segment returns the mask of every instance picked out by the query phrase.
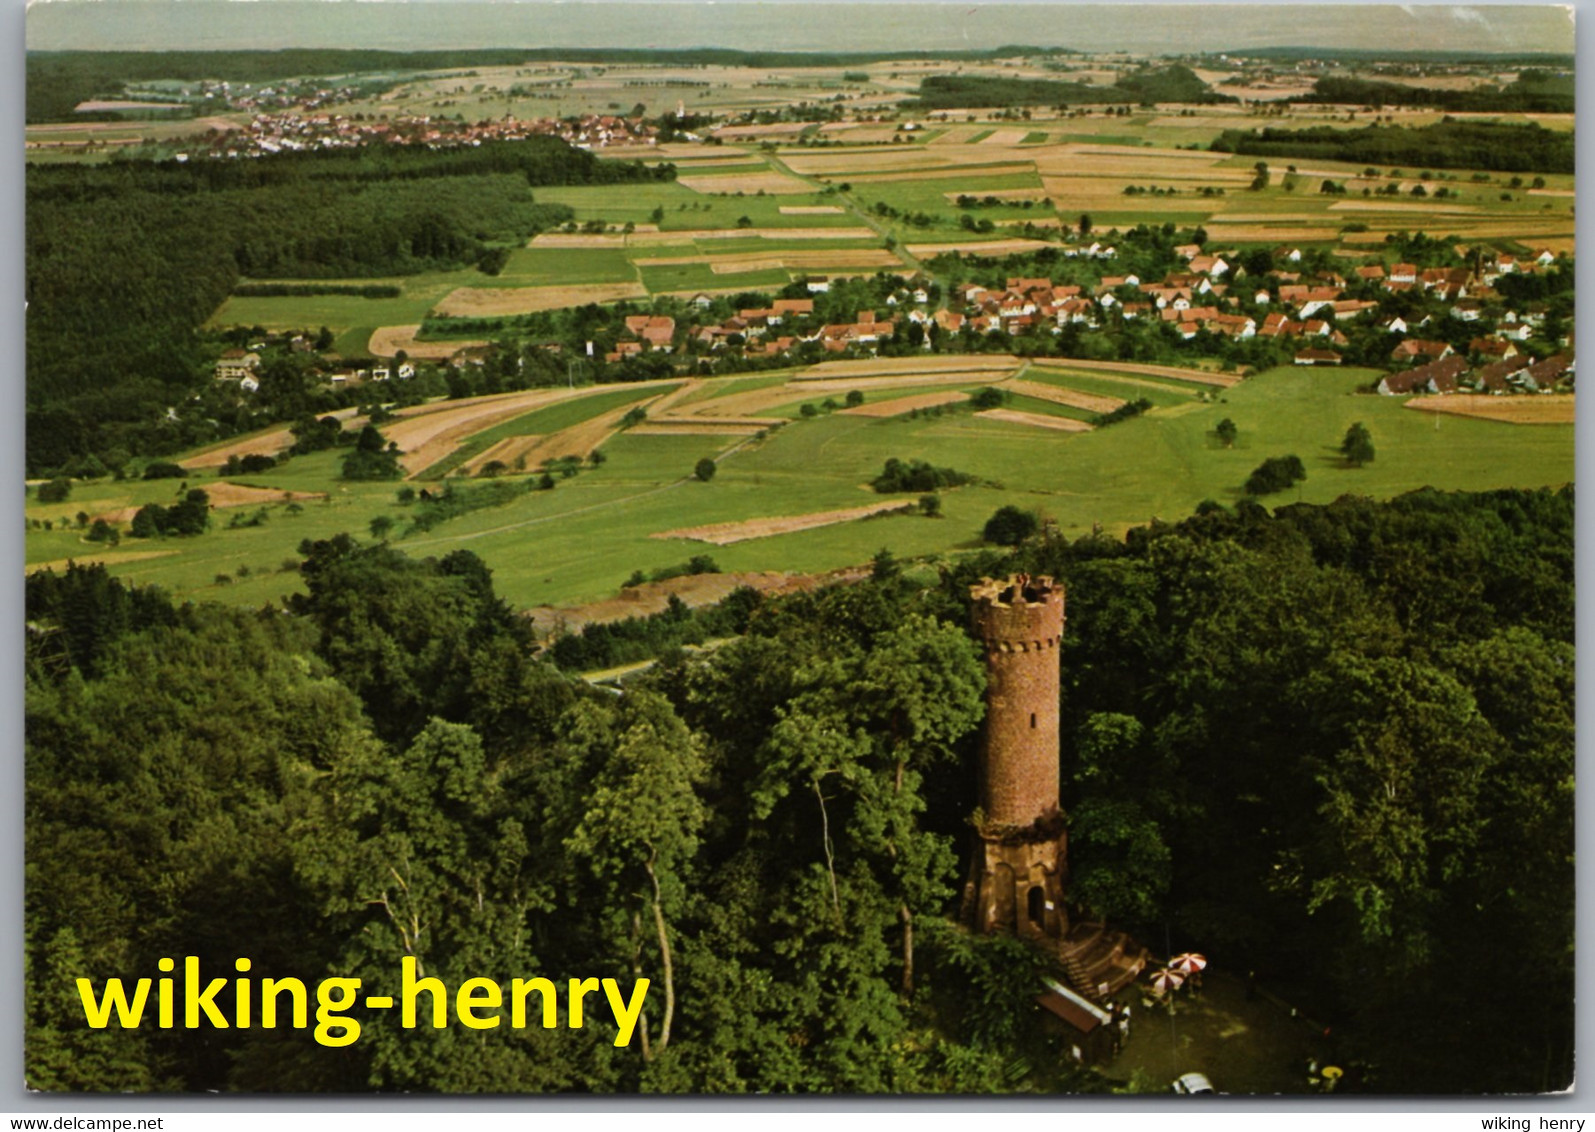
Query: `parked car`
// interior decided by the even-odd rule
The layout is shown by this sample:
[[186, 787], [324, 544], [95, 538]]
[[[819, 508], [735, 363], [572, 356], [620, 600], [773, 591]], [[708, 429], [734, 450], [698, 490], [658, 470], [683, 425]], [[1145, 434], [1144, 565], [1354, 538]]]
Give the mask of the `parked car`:
[[1208, 1078], [1202, 1073], [1193, 1072], [1182, 1075], [1173, 1082], [1171, 1088], [1174, 1093], [1184, 1095], [1217, 1095], [1217, 1092]]

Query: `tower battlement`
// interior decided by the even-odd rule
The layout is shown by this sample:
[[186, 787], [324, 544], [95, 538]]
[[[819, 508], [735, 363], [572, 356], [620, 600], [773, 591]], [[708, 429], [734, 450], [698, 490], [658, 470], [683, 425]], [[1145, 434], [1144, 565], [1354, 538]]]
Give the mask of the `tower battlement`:
[[1019, 574], [1004, 580], [986, 580], [971, 586], [973, 628], [989, 651], [1022, 652], [1055, 649], [1061, 640], [1065, 617], [1064, 590], [1049, 576], [1031, 577]]

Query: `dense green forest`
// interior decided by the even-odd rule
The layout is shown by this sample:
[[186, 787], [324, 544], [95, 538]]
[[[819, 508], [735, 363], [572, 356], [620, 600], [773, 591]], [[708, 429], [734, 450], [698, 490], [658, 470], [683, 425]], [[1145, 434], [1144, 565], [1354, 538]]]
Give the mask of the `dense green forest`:
[[1386, 106], [1430, 106], [1448, 111], [1465, 112], [1573, 113], [1576, 106], [1572, 74], [1557, 74], [1540, 70], [1527, 70], [1504, 88], [1491, 87], [1472, 90], [1455, 90], [1413, 86], [1402, 83], [1344, 77], [1326, 77], [1316, 81], [1312, 94], [1295, 97], [1292, 101], [1302, 103], [1359, 104], [1380, 108]]
[[1318, 158], [1324, 161], [1350, 161], [1431, 169], [1494, 169], [1499, 172], [1573, 172], [1573, 131], [1560, 131], [1535, 124], [1514, 124], [1491, 121], [1452, 121], [1448, 118], [1428, 126], [1365, 126], [1361, 129], [1338, 129], [1333, 126], [1314, 126], [1308, 129], [1226, 129], [1212, 145], [1214, 151], [1281, 158]]
[[1354, 131], [1325, 126], [1296, 130], [1268, 127], [1259, 131], [1225, 130], [1210, 146], [1213, 151], [1262, 156], [1295, 157], [1413, 168], [1455, 168], [1518, 172], [1574, 173], [1575, 138], [1572, 131], [1553, 131], [1539, 125], [1448, 120], [1421, 127], [1371, 125]]
[[259, 83], [295, 77], [388, 74], [394, 83], [403, 80], [405, 72], [517, 65], [545, 62], [741, 66], [759, 68], [799, 66], [840, 66], [909, 59], [972, 61], [1014, 57], [1071, 54], [1066, 48], [1009, 45], [987, 50], [940, 52], [917, 51], [849, 52], [744, 51], [735, 49], [505, 48], [403, 52], [342, 48], [286, 49], [273, 51], [59, 52], [28, 52], [26, 58], [26, 122], [39, 123], [78, 119], [73, 109], [82, 101], [120, 95], [126, 83], [161, 80], [225, 80], [237, 83]]
[[544, 137], [461, 150], [391, 147], [278, 156], [247, 161], [115, 162], [99, 166], [29, 165], [26, 182], [28, 225], [26, 242], [28, 469], [34, 475], [90, 453], [169, 454], [195, 442], [176, 422], [163, 420], [164, 407], [189, 396], [209, 379], [196, 331], [244, 276], [318, 278], [391, 276], [475, 264], [491, 249], [514, 244], [571, 216], [568, 208], [536, 202], [533, 187], [672, 178], [673, 167], [603, 161], [558, 139]]
[[[1011, 552], [967, 556], [927, 586], [882, 554], [870, 581], [772, 600], [739, 596], [732, 642], [692, 658], [675, 651], [616, 696], [535, 657], [528, 624], [495, 596], [489, 570], [469, 551], [422, 561], [344, 537], [302, 546], [305, 592], [280, 611], [182, 605], [83, 567], [27, 580], [27, 1080], [36, 1089], [575, 1091], [964, 1091], [1096, 1088], [1035, 1025], [1030, 999], [1041, 958], [1009, 939], [973, 939], [954, 926], [974, 792], [984, 672], [966, 627], [969, 582], [1018, 569], [1059, 575], [1069, 591], [1061, 710], [1073, 901], [1158, 945], [1198, 948], [1228, 972], [1250, 971], [1330, 1025], [1343, 1057], [1370, 1065], [1364, 1088], [1404, 1093], [1558, 1090], [1572, 1080], [1574, 494], [1568, 489], [1341, 500], [1328, 506], [1205, 505], [1189, 520], [1071, 542], [1045, 532]], [[645, 1043], [617, 1050], [603, 1014], [582, 1030], [403, 1030], [367, 1011], [359, 1043], [331, 1052], [301, 1030], [86, 1029], [72, 980], [153, 975], [157, 957], [193, 954], [213, 970], [249, 955], [258, 975], [358, 975], [392, 987], [401, 955], [414, 954], [452, 987], [469, 975], [652, 978]]]
[[1060, 80], [1020, 79], [978, 75], [933, 75], [922, 78], [917, 102], [909, 104], [924, 109], [1130, 103], [1149, 104], [1161, 102], [1216, 103], [1236, 102], [1235, 98], [1215, 92], [1190, 69], [1177, 63], [1161, 68], [1143, 68], [1120, 76], [1111, 86]]

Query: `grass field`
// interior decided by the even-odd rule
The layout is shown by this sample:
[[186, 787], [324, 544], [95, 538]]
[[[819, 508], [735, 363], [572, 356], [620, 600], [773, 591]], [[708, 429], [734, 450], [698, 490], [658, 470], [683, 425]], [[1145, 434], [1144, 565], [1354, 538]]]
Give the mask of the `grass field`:
[[[885, 419], [839, 414], [797, 420], [760, 442], [733, 436], [616, 435], [605, 445], [606, 463], [502, 507], [476, 512], [395, 544], [413, 554], [437, 554], [465, 546], [485, 557], [504, 596], [517, 605], [576, 602], [610, 595], [632, 570], [670, 566], [697, 552], [686, 540], [648, 538], [659, 532], [711, 524], [856, 508], [879, 499], [866, 486], [888, 457], [924, 459], [978, 475], [986, 483], [943, 493], [943, 517], [886, 516], [740, 542], [713, 551], [722, 570], [824, 570], [861, 562], [883, 545], [904, 556], [954, 553], [977, 546], [980, 526], [999, 505], [1010, 503], [1037, 510], [1075, 537], [1099, 524], [1114, 533], [1156, 517], [1178, 520], [1205, 498], [1233, 504], [1248, 473], [1268, 456], [1297, 454], [1309, 475], [1298, 489], [1263, 502], [1327, 502], [1346, 492], [1385, 497], [1424, 486], [1465, 489], [1563, 484], [1573, 478], [1573, 425], [1517, 425], [1408, 411], [1400, 399], [1361, 393], [1372, 371], [1277, 368], [1199, 402], [1191, 389], [1149, 388], [1155, 379], [1029, 368], [1023, 377], [1113, 397], [1144, 390], [1157, 407], [1145, 416], [1087, 433], [1066, 433], [974, 417], [969, 411]], [[372, 517], [389, 514], [405, 527], [393, 484], [344, 484], [335, 479], [338, 453], [321, 453], [241, 482], [282, 490], [330, 492], [326, 502], [269, 505], [263, 526], [227, 530], [230, 512], [215, 512], [212, 531], [195, 539], [126, 540], [107, 559], [114, 574], [167, 586], [176, 594], [255, 605], [296, 589], [298, 575], [280, 569], [302, 539], [347, 531], [364, 538]], [[175, 499], [176, 483], [81, 483], [65, 505], [28, 504], [27, 515], [57, 523], [137, 503]], [[640, 391], [620, 389], [497, 424], [493, 437], [557, 430], [624, 403]], [[27, 534], [29, 565], [107, 553], [73, 529]], [[1378, 457], [1362, 469], [1345, 467], [1336, 450], [1346, 428], [1360, 420], [1372, 431]], [[689, 404], [701, 409], [709, 399], [768, 388], [782, 375], [707, 381]], [[1015, 398], [1011, 406], [1035, 413], [1079, 417], [1085, 414], [1037, 398]], [[703, 456], [721, 456], [719, 474], [707, 485], [690, 478], [692, 465]], [[1219, 446], [1212, 429], [1226, 416], [1240, 429], [1234, 449]], [[879, 392], [878, 399], [965, 386], [925, 385]]]
[[[856, 144], [874, 124], [843, 124], [817, 132], [843, 144], [805, 148], [790, 131], [762, 148], [756, 140], [658, 147], [655, 158], [680, 161], [687, 182], [536, 188], [536, 200], [569, 204], [578, 223], [604, 222], [607, 235], [545, 235], [541, 244], [514, 250], [498, 277], [467, 269], [395, 280], [402, 293], [392, 300], [329, 296], [228, 299], [210, 318], [211, 326], [330, 327], [339, 352], [359, 356], [377, 327], [413, 325], [440, 304], [457, 313], [510, 314], [562, 305], [560, 288], [607, 287], [578, 296], [582, 302], [699, 291], [776, 290], [805, 273], [854, 274], [898, 268], [882, 242], [891, 237], [912, 259], [949, 246], [1000, 255], [1027, 222], [1071, 227], [1088, 214], [1099, 234], [1143, 224], [1205, 225], [1211, 246], [1314, 244], [1353, 258], [1381, 254], [1387, 234], [1407, 230], [1507, 249], [1571, 250], [1576, 235], [1572, 176], [1546, 175], [1544, 189], [1512, 188], [1508, 174], [1415, 170], [1312, 161], [1287, 177], [1290, 161], [1274, 160], [1267, 189], [1249, 190], [1255, 158], [1206, 151], [1218, 130], [1257, 123], [1238, 107], [1161, 108], [1125, 116], [1089, 113], [1064, 119], [1041, 114], [1022, 129], [972, 111], [968, 121], [935, 126], [930, 142]], [[1268, 124], [1299, 128], [1347, 122], [1327, 111], [1296, 106]], [[537, 72], [552, 84], [572, 69], [551, 65], [486, 77], [475, 96], [492, 100], [493, 82]], [[874, 75], [870, 84], [901, 91], [917, 81], [917, 71]], [[399, 103], [421, 105], [444, 95], [419, 79]], [[969, 212], [956, 206], [958, 195], [1004, 197], [1002, 204]], [[777, 98], [776, 88], [747, 87], [740, 92], [760, 105]], [[1400, 123], [1419, 125], [1438, 120], [1436, 114], [1394, 111]], [[759, 192], [759, 187], [792, 189], [794, 176], [828, 192]], [[1444, 201], [1410, 195], [1420, 185], [1456, 194]], [[971, 215], [998, 227], [979, 235], [961, 227]], [[754, 82], [756, 72], [729, 67], [728, 82]], [[1344, 196], [1319, 192], [1325, 179], [1347, 187]], [[459, 99], [452, 80], [443, 80], [449, 103]], [[1569, 128], [1570, 119], [1549, 116], [1547, 126]], [[831, 229], [837, 239], [799, 239]], [[885, 204], [898, 215], [880, 218], [876, 206]], [[583, 79], [607, 90], [608, 77]], [[1399, 196], [1372, 195], [1393, 184]], [[1173, 191], [1127, 195], [1125, 189]]]
[[[263, 510], [216, 511], [211, 532], [194, 539], [126, 540], [114, 550], [84, 541], [75, 519], [176, 497], [176, 482], [79, 483], [67, 504], [26, 508], [57, 529], [27, 532], [29, 566], [102, 556], [114, 573], [195, 597], [259, 606], [300, 586], [289, 562], [301, 540], [347, 531], [364, 538], [378, 515], [396, 519], [395, 544], [416, 555], [467, 547], [485, 558], [512, 604], [570, 603], [611, 595], [630, 572], [674, 565], [705, 547], [658, 532], [859, 508], [881, 499], [866, 487], [887, 458], [922, 459], [977, 475], [982, 483], [943, 493], [943, 517], [879, 516], [714, 547], [723, 570], [822, 570], [863, 562], [882, 545], [902, 556], [956, 554], [977, 546], [981, 525], [1007, 502], [1042, 512], [1070, 536], [1186, 516], [1204, 498], [1233, 504], [1249, 472], [1269, 456], [1299, 455], [1309, 472], [1301, 487], [1263, 502], [1328, 501], [1348, 492], [1384, 497], [1425, 486], [1465, 489], [1563, 484], [1574, 477], [1571, 407], [1512, 408], [1526, 424], [1404, 409], [1402, 400], [1361, 393], [1373, 372], [1282, 367], [1224, 389], [1157, 374], [999, 360], [989, 370], [945, 357], [946, 373], [867, 362], [698, 382], [670, 411], [677, 419], [754, 416], [791, 422], [761, 439], [743, 435], [613, 435], [603, 445], [606, 462], [542, 490], [408, 538], [395, 484], [346, 484], [335, 479], [340, 453], [319, 453], [243, 482], [282, 491], [327, 492], [326, 501], [266, 504], [261, 525], [229, 528], [232, 516]], [[847, 254], [955, 245], [1002, 248], [1018, 222], [1091, 219], [1098, 234], [1141, 224], [1205, 225], [1211, 247], [1315, 243], [1349, 256], [1381, 256], [1387, 233], [1415, 229], [1460, 241], [1572, 250], [1574, 178], [1548, 175], [1543, 192], [1510, 187], [1510, 174], [1397, 169], [1305, 160], [1287, 182], [1288, 158], [1270, 159], [1270, 185], [1250, 191], [1255, 159], [1207, 151], [1218, 131], [1262, 124], [1244, 107], [1169, 107], [1063, 117], [1043, 108], [1023, 124], [962, 110], [898, 143], [889, 101], [911, 93], [934, 63], [867, 66], [868, 82], [844, 82], [840, 68], [590, 68], [556, 63], [482, 70], [469, 78], [416, 76], [383, 101], [350, 105], [348, 112], [464, 115], [468, 119], [626, 111], [640, 100], [653, 115], [681, 100], [693, 111], [780, 107], [846, 92], [850, 107], [882, 106], [885, 120], [722, 131], [722, 142], [610, 152], [618, 160], [677, 161], [685, 182], [533, 189], [536, 200], [569, 205], [579, 226], [601, 221], [611, 231], [515, 248], [498, 277], [471, 269], [388, 280], [402, 289], [394, 299], [323, 296], [227, 299], [207, 324], [333, 329], [338, 351], [363, 355], [374, 328], [415, 324], [446, 299], [463, 312], [502, 313], [648, 294], [777, 289], [804, 272], [853, 275], [880, 265], [845, 266]], [[804, 419], [800, 408], [864, 388], [869, 402], [970, 393], [1016, 374], [1019, 380], [1099, 398], [1152, 401], [1146, 416], [1076, 434], [978, 416], [967, 406], [884, 418], [834, 412]], [[491, 423], [431, 471], [450, 472], [502, 441], [575, 429], [660, 390], [618, 388]], [[1348, 426], [1360, 420], [1371, 429], [1378, 457], [1364, 468], [1346, 468], [1336, 450]], [[1094, 414], [1030, 390], [1006, 407], [1048, 420], [1089, 420]], [[1292, 106], [1265, 120], [1285, 129], [1347, 123], [1343, 112]], [[30, 145], [128, 131], [125, 125], [28, 131]], [[1003, 204], [968, 212], [955, 205], [958, 194], [1003, 196]], [[1227, 416], [1240, 430], [1233, 449], [1218, 444], [1213, 427]], [[1402, 125], [1437, 122], [1438, 112], [1387, 110]], [[704, 456], [720, 460], [712, 483], [696, 482], [691, 469]], [[1455, 199], [1413, 198], [1417, 185], [1454, 189]], [[981, 237], [960, 226], [969, 215], [1001, 226]], [[794, 377], [831, 377], [813, 388], [776, 389]], [[878, 217], [878, 203], [929, 223]], [[36, 149], [29, 159], [66, 159], [71, 150]], [[1346, 195], [1320, 193], [1324, 179], [1346, 184]], [[1550, 117], [1549, 128], [1571, 128], [1571, 117]], [[1371, 195], [1393, 183], [1400, 196]]]

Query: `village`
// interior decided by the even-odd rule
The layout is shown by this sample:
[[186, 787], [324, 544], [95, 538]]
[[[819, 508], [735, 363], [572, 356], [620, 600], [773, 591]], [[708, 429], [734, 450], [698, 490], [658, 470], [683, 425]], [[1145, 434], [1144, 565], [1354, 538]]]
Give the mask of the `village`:
[[[946, 291], [922, 274], [900, 279], [880, 309], [859, 309], [850, 320], [817, 319], [814, 298], [775, 298], [766, 305], [738, 308], [728, 317], [713, 318], [712, 310], [725, 304], [707, 293], [696, 293], [684, 305], [702, 318], [643, 313], [625, 316], [620, 337], [601, 355], [607, 366], [655, 354], [705, 365], [812, 356], [850, 358], [874, 357], [885, 343], [907, 341], [914, 350], [989, 348], [994, 340], [1034, 341], [1073, 328], [1090, 334], [1113, 322], [1156, 321], [1196, 349], [1220, 339], [1274, 339], [1288, 345], [1295, 366], [1340, 366], [1352, 333], [1377, 329], [1390, 345], [1380, 362], [1391, 371], [1376, 384], [1379, 394], [1540, 393], [1571, 390], [1575, 374], [1572, 330], [1546, 338], [1546, 303], [1511, 304], [1493, 286], [1502, 276], [1542, 274], [1560, 262], [1547, 248], [1525, 257], [1493, 252], [1471, 268], [1420, 268], [1410, 263], [1368, 262], [1341, 273], [1273, 269], [1266, 277], [1249, 279], [1236, 250], [1217, 252], [1192, 243], [1175, 248], [1185, 268], [1152, 281], [1129, 275], [1103, 275], [1096, 287], [1055, 283], [1047, 277], [1008, 277], [1000, 288], [965, 282]], [[333, 385], [412, 378], [416, 366], [406, 358], [378, 359], [369, 366], [330, 369], [324, 376]], [[233, 348], [216, 363], [216, 379], [238, 382], [245, 393], [257, 389], [260, 354]], [[1064, 252], [1109, 263], [1118, 255], [1113, 245], [1095, 241]], [[455, 366], [482, 365], [486, 351], [466, 346], [447, 359]], [[1271, 251], [1275, 264], [1300, 265], [1302, 249], [1282, 245]], [[827, 294], [838, 277], [810, 276], [801, 285], [812, 295]], [[309, 349], [302, 335], [289, 343], [296, 352]], [[1397, 304], [1409, 313], [1380, 313]]]

